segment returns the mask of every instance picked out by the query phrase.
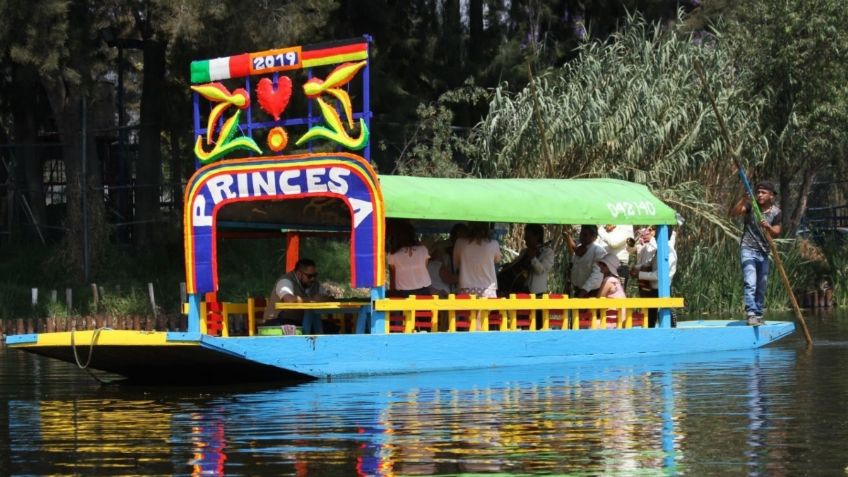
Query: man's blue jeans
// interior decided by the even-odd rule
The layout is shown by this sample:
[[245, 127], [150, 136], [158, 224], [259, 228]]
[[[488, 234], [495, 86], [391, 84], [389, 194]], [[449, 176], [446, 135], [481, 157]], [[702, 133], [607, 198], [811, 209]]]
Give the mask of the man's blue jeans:
[[762, 316], [763, 312], [765, 295], [769, 270], [769, 259], [767, 253], [752, 249], [741, 247], [741, 259], [744, 287], [743, 292], [745, 308], [748, 315]]

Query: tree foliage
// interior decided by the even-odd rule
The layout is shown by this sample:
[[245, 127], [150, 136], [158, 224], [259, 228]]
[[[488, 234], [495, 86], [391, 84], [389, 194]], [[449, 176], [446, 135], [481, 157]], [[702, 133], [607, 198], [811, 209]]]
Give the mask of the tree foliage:
[[[792, 231], [797, 227], [806, 209], [807, 200], [817, 179], [831, 177], [832, 172], [846, 172], [846, 137], [842, 132], [848, 128], [848, 84], [844, 81], [848, 74], [848, 3], [838, 0], [813, 0], [801, 2], [777, 2], [759, 0], [750, 2], [706, 1], [703, 15], [714, 24], [721, 22], [734, 55], [736, 67], [747, 72], [750, 80], [750, 94], [762, 94], [768, 97], [759, 119], [771, 147], [759, 175], [776, 177], [786, 193], [781, 196], [781, 205], [785, 212], [784, 225]], [[848, 188], [843, 184], [834, 186], [830, 198], [836, 201], [844, 200]]]
[[476, 146], [472, 169], [478, 175], [496, 177], [613, 177], [644, 183], [668, 201], [682, 204], [692, 212], [728, 230], [715, 203], [720, 199], [717, 195], [733, 175], [732, 166], [707, 97], [693, 67], [696, 60], [702, 64], [730, 129], [736, 132], [739, 150], [747, 162], [756, 163], [762, 159], [768, 146], [761, 133], [756, 120], [764, 101], [760, 98], [748, 96], [739, 71], [735, 69], [730, 56], [718, 38], [697, 36], [650, 23], [638, 14], [630, 17], [621, 30], [605, 41], [587, 41], [581, 45], [577, 58], [561, 67], [545, 71], [526, 87], [514, 94], [505, 87], [494, 89], [488, 114], [475, 128], [469, 140]]

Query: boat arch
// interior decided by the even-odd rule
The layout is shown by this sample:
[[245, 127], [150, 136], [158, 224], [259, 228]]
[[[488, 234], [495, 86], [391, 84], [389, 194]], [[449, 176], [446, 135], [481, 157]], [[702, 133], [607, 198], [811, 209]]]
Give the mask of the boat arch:
[[187, 294], [197, 295], [218, 290], [218, 281], [216, 247], [218, 213], [224, 206], [241, 202], [298, 199], [322, 197], [340, 199], [347, 207], [350, 213], [351, 287], [381, 287], [385, 280], [384, 213], [383, 200], [376, 174], [372, 167], [361, 157], [345, 153], [328, 153], [285, 156], [261, 157], [214, 163], [198, 170], [187, 183], [184, 201], [184, 239]]

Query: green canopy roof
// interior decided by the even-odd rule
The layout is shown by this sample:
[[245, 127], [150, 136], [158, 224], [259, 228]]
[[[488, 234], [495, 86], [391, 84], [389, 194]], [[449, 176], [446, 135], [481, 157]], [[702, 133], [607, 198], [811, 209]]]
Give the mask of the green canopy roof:
[[380, 182], [388, 218], [552, 224], [676, 224], [675, 211], [660, 201], [644, 185], [613, 179], [518, 179], [434, 178], [380, 175]]

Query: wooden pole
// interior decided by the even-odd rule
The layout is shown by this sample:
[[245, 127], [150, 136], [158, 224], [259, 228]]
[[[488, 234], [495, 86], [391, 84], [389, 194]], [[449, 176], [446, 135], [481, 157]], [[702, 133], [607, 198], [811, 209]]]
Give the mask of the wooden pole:
[[[735, 156], [735, 151], [722, 116], [719, 111], [714, 97], [710, 89], [704, 72], [700, 62], [696, 61], [694, 66], [702, 83], [720, 127], [721, 133], [739, 173], [741, 179], [751, 200], [752, 208], [758, 220], [762, 220], [762, 214], [757, 203], [756, 198], [739, 159]], [[800, 324], [808, 346], [812, 344], [812, 339], [787, 275], [773, 238], [766, 230], [762, 232], [767, 241], [786, 292], [790, 299], [796, 319]]]
[[157, 308], [155, 300], [154, 288], [152, 282], [148, 282], [148, 288], [149, 298], [152, 309], [152, 312], [155, 319], [157, 315]]
[[97, 285], [93, 282], [91, 285], [94, 313], [98, 313], [99, 307], [99, 294]]

